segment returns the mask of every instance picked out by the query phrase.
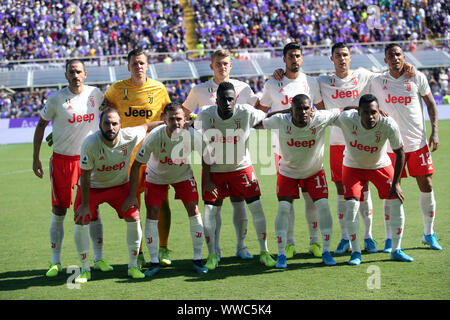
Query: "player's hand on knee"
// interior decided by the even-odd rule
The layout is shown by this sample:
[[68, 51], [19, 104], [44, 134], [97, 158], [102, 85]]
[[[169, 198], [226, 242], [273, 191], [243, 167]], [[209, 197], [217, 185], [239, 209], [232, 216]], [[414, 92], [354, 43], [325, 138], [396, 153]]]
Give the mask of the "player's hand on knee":
[[[91, 213], [89, 207], [89, 206], [84, 205], [80, 205], [75, 212], [75, 223], [83, 225], [88, 224], [91, 219]], [[87, 221], [86, 217], [90, 217], [89, 218]]]
[[399, 183], [392, 185], [390, 192], [388, 196], [388, 198], [394, 197], [394, 196], [398, 198], [401, 202], [402, 204], [404, 201], [404, 196], [402, 192], [402, 190]]
[[130, 208], [134, 207], [138, 208], [139, 206], [137, 198], [133, 195], [129, 195], [124, 201], [122, 205], [122, 212], [125, 212], [129, 210]]

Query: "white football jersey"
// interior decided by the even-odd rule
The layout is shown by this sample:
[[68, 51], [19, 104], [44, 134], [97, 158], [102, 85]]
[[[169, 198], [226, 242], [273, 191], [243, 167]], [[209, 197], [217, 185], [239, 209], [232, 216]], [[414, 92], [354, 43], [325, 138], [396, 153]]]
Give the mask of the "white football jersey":
[[[330, 110], [334, 108], [338, 108], [342, 109], [349, 106], [358, 106], [359, 98], [363, 95], [369, 92], [370, 86], [369, 87], [370, 82], [377, 74], [371, 72], [363, 68], [359, 68], [355, 70], [351, 70], [348, 76], [344, 78], [340, 78], [336, 75], [322, 75], [317, 78], [324, 104], [326, 109]], [[332, 126], [330, 129], [330, 145], [345, 145], [345, 140], [340, 128]]]
[[81, 147], [80, 164], [81, 169], [86, 170], [92, 170], [91, 175], [91, 188], [107, 188], [121, 185], [129, 181], [128, 169], [130, 165], [130, 161], [133, 150], [146, 136], [146, 129], [142, 126], [122, 128], [119, 132], [118, 137], [118, 142], [112, 147], [107, 146], [101, 139], [102, 134], [100, 130], [89, 136], [85, 139]]
[[52, 121], [53, 143], [53, 148], [54, 152], [65, 155], [79, 155], [82, 142], [89, 135], [98, 129], [99, 119], [99, 108], [103, 101], [103, 93], [96, 87], [85, 85], [81, 94], [73, 94], [68, 87], [67, 87], [56, 92], [49, 97], [44, 107], [40, 112], [41, 118], [47, 121]]
[[[273, 78], [268, 79], [265, 83], [260, 101], [261, 106], [270, 107], [272, 112], [283, 110], [290, 108], [293, 97], [299, 94], [305, 94], [309, 96], [313, 105], [322, 101], [319, 85], [316, 79], [301, 72], [296, 79], [290, 79], [284, 76], [282, 80], [278, 81]], [[274, 131], [272, 134], [272, 143], [275, 153], [280, 154], [278, 139]]]
[[[215, 105], [216, 103], [216, 97], [218, 86], [213, 79], [207, 81], [197, 85], [192, 88], [189, 93], [183, 105], [187, 109], [193, 112], [197, 109], [201, 110], [203, 107]], [[247, 83], [234, 79], [229, 79], [229, 82], [233, 84], [236, 94], [236, 104], [249, 104], [254, 106], [258, 98], [251, 88]]]
[[425, 146], [427, 142], [426, 129], [424, 117], [422, 97], [432, 93], [426, 77], [422, 72], [416, 71], [415, 77], [409, 78], [404, 74], [396, 79], [387, 72], [375, 78], [371, 84], [371, 91], [378, 99], [380, 109], [386, 112], [397, 122], [401, 132], [404, 144], [405, 152], [410, 152], [415, 151]]
[[400, 131], [396, 122], [390, 117], [384, 117], [380, 115], [379, 120], [375, 127], [369, 130], [364, 128], [361, 123], [361, 118], [356, 110], [349, 110], [343, 112], [333, 124], [341, 128], [345, 138], [345, 147], [343, 165], [349, 167], [363, 169], [377, 169], [385, 167], [392, 163], [387, 153], [387, 141], [389, 141], [394, 149], [398, 149], [403, 146]]
[[340, 109], [334, 109], [332, 110], [316, 110], [308, 123], [305, 127], [298, 127], [293, 124], [291, 114], [276, 114], [263, 120], [263, 127], [267, 129], [277, 130], [278, 134], [281, 153], [281, 158], [279, 164], [279, 172], [285, 176], [295, 179], [303, 179], [311, 176], [323, 169], [324, 139], [327, 126], [334, 122], [340, 115]]
[[193, 177], [193, 172], [190, 165], [192, 151], [196, 151], [201, 155], [203, 150], [202, 141], [202, 137], [200, 133], [192, 128], [175, 133], [170, 138], [167, 133], [167, 126], [163, 125], [153, 129], [145, 139], [136, 156], [136, 161], [147, 164], [146, 175], [146, 181], [156, 184], [172, 184], [187, 180]]
[[248, 141], [251, 129], [267, 116], [263, 111], [255, 109], [253, 106], [245, 104], [236, 104], [233, 116], [231, 118], [224, 120], [220, 117], [217, 110], [218, 106], [210, 106], [200, 111], [195, 124], [197, 129], [203, 131], [203, 138], [211, 150], [212, 161], [211, 168], [211, 172], [231, 172], [244, 169], [251, 165], [250, 155], [248, 149]]

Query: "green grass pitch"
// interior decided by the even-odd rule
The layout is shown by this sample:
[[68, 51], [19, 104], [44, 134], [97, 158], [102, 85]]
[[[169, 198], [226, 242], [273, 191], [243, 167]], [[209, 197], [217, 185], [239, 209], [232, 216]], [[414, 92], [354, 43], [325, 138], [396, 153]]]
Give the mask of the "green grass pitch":
[[[175, 201], [171, 190], [172, 225], [169, 241], [173, 261], [172, 266], [164, 268], [155, 278], [138, 281], [130, 280], [126, 274], [128, 258], [125, 236], [126, 231], [125, 224], [108, 205], [102, 205], [100, 209], [104, 227], [104, 257], [115, 267], [111, 273], [92, 272], [92, 280], [78, 289], [70, 287], [72, 273], [67, 273], [67, 267], [79, 264], [73, 240], [73, 212], [71, 208], [65, 220], [65, 234], [62, 253], [63, 270], [57, 278], [48, 279], [44, 276], [50, 260], [49, 235], [50, 211], [50, 183], [48, 173], [48, 160], [52, 150], [44, 144], [40, 153], [45, 170], [45, 178], [41, 180], [35, 177], [31, 169], [32, 144], [0, 145], [0, 300], [37, 300], [46, 299], [55, 300], [102, 299], [125, 300], [129, 299], [164, 300], [254, 300], [301, 300], [305, 299], [322, 300], [338, 299], [359, 300], [422, 299], [427, 300], [448, 299], [450, 292], [450, 198], [448, 194], [450, 186], [450, 163], [447, 158], [449, 154], [450, 120], [440, 120], [440, 149], [432, 155], [437, 172], [434, 176], [434, 187], [437, 204], [435, 229], [444, 251], [433, 251], [421, 244], [423, 224], [419, 206], [419, 193], [415, 180], [411, 178], [402, 181], [402, 187], [406, 198], [405, 203], [406, 223], [402, 248], [416, 260], [410, 264], [390, 261], [388, 253], [362, 254], [363, 263], [357, 267], [348, 265], [349, 254], [335, 257], [338, 266], [326, 267], [316, 258], [307, 253], [309, 242], [302, 199], [295, 201], [296, 218], [295, 223], [297, 255], [289, 261], [287, 270], [268, 269], [259, 263], [259, 250], [250, 213], [247, 240], [247, 246], [255, 258], [249, 261], [241, 261], [235, 257], [235, 239], [230, 202], [226, 199], [222, 213], [223, 226], [221, 235], [222, 259], [218, 268], [205, 275], [194, 274], [191, 266], [192, 252], [187, 215], [180, 201]], [[274, 225], [277, 208], [275, 192], [275, 175], [263, 175], [264, 165], [254, 164], [262, 190], [262, 202], [267, 221], [269, 250], [276, 256], [276, 246]], [[378, 199], [376, 190], [371, 188], [374, 206], [373, 233], [379, 249], [384, 246], [384, 231], [382, 201]], [[336, 248], [340, 235], [336, 214], [336, 191], [329, 174], [328, 151], [326, 147], [324, 161], [327, 174], [330, 194], [329, 201], [334, 223], [332, 250]], [[200, 167], [195, 165], [195, 178], [200, 182]], [[203, 247], [203, 259], [207, 256], [206, 243]], [[148, 250], [144, 247], [145, 258], [149, 259]], [[140, 217], [145, 220], [145, 209]], [[253, 139], [251, 147], [255, 146]]]

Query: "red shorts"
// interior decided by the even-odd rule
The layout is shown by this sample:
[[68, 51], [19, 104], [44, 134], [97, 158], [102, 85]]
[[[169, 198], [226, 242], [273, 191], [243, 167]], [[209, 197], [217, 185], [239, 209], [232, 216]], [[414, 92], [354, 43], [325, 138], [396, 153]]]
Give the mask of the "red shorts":
[[280, 155], [276, 153], [274, 154], [275, 158], [275, 162], [276, 170], [277, 175], [279, 172], [279, 162], [281, 158], [281, 155]]
[[[394, 173], [394, 169], [392, 165], [378, 169], [360, 169], [343, 166], [343, 175], [344, 197], [345, 199], [353, 197], [359, 200], [363, 200], [363, 188], [369, 181], [373, 183], [377, 189], [380, 199], [387, 199], [389, 194]], [[397, 197], [392, 197], [388, 199], [395, 199]]]
[[[184, 205], [190, 202], [197, 202], [199, 201], [197, 184], [193, 176], [192, 178], [173, 184], [171, 184], [175, 191], [175, 199], [181, 199]], [[147, 207], [152, 206], [161, 207], [162, 203], [168, 196], [169, 184], [157, 184], [146, 182], [145, 185], [145, 203]]]
[[279, 173], [277, 175], [277, 197], [288, 196], [294, 196], [294, 199], [300, 199], [299, 188], [301, 188], [309, 193], [310, 197], [313, 199], [328, 198], [328, 188], [327, 184], [325, 171], [321, 170], [314, 175], [304, 179], [295, 179], [287, 177]]
[[[250, 166], [246, 168], [238, 171], [230, 172], [212, 172], [211, 175], [212, 180], [218, 188], [218, 197], [216, 198], [209, 192], [203, 192], [203, 201], [214, 201], [228, 197], [238, 197], [249, 198], [261, 195], [260, 189], [253, 166]], [[203, 175], [202, 177], [202, 183], [203, 181]]]
[[[99, 205], [106, 202], [115, 209], [120, 219], [129, 218], [139, 218], [139, 212], [138, 208], [134, 207], [130, 208], [126, 212], [122, 212], [122, 205], [125, 200], [129, 194], [129, 182], [118, 186], [107, 188], [91, 188], [89, 195], [89, 204], [91, 216], [91, 221], [96, 221], [98, 218], [98, 212], [97, 210]], [[81, 192], [77, 192], [74, 207], [75, 212], [81, 204]], [[89, 222], [89, 217], [86, 217], [85, 222]]]
[[342, 180], [343, 155], [345, 149], [345, 145], [330, 145], [330, 162], [331, 180], [334, 182], [341, 182]]
[[[406, 167], [407, 164], [409, 175], [412, 177], [428, 175], [434, 173], [434, 166], [432, 161], [432, 157], [428, 145], [423, 146], [425, 147], [415, 151], [405, 153], [405, 161], [402, 172], [401, 178], [407, 178]], [[393, 167], [395, 164], [395, 153], [387, 153], [391, 159]]]
[[52, 207], [57, 206], [66, 208], [70, 208], [72, 202], [73, 192], [75, 185], [78, 185], [78, 181], [81, 174], [80, 163], [80, 155], [71, 156], [54, 153], [50, 159], [50, 173], [51, 185]]

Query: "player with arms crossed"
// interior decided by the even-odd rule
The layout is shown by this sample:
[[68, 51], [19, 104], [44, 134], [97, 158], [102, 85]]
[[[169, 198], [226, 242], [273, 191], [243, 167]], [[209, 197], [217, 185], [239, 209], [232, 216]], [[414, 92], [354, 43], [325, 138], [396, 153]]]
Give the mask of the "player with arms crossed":
[[332, 233], [332, 218], [328, 203], [328, 189], [325, 172], [323, 168], [324, 139], [326, 127], [334, 122], [340, 114], [340, 110], [325, 111], [321, 110], [313, 112], [310, 99], [307, 95], [300, 94], [293, 97], [290, 113], [274, 115], [265, 119], [254, 128], [263, 128], [277, 130], [281, 154], [277, 176], [277, 195], [279, 203], [275, 226], [278, 248], [278, 255], [276, 268], [287, 268], [285, 250], [289, 216], [294, 198], [299, 200], [299, 187], [308, 192], [313, 201], [319, 216], [318, 224], [322, 235], [322, 242], [323, 246], [322, 259], [325, 264], [330, 266], [336, 264], [329, 251]]
[[[260, 247], [260, 261], [267, 266], [273, 267], [276, 263], [270, 255], [267, 248], [267, 231], [265, 215], [260, 200], [260, 190], [257, 178], [251, 162], [247, 146], [251, 128], [266, 117], [265, 113], [249, 105], [243, 104], [236, 104], [236, 95], [233, 84], [226, 82], [222, 82], [217, 89], [217, 105], [211, 106], [204, 109], [198, 115], [196, 123], [197, 129], [201, 129], [203, 133], [203, 138], [211, 149], [211, 170], [210, 174], [211, 180], [217, 188], [217, 194], [207, 191], [203, 192], [204, 208], [205, 233], [209, 254], [205, 266], [210, 270], [215, 269], [218, 265], [216, 250], [216, 221], [215, 217], [222, 205], [224, 198], [230, 197], [232, 201], [245, 201], [253, 217], [253, 221]], [[205, 178], [201, 184], [205, 186]], [[203, 171], [203, 175], [208, 174]]]
[[136, 200], [135, 193], [140, 167], [147, 162], [145, 200], [147, 211], [147, 216], [144, 235], [151, 259], [151, 266], [144, 274], [149, 277], [155, 275], [160, 269], [158, 257], [158, 215], [163, 199], [166, 199], [170, 185], [175, 189], [175, 199], [181, 199], [188, 213], [194, 256], [194, 270], [199, 273], [207, 273], [208, 269], [203, 266], [201, 260], [201, 255], [204, 238], [203, 223], [198, 207], [198, 190], [189, 159], [192, 150], [202, 152], [202, 135], [192, 128], [185, 130], [185, 113], [181, 104], [171, 103], [164, 108], [164, 125], [154, 130], [145, 139], [132, 166], [130, 177], [130, 194], [124, 204], [124, 208], [136, 206]]
[[[160, 120], [163, 108], [171, 101], [166, 89], [162, 83], [147, 77], [148, 63], [147, 57], [143, 49], [134, 49], [129, 52], [127, 58], [131, 78], [118, 81], [112, 84], [105, 94], [105, 99], [110, 107], [116, 108], [119, 112], [123, 128], [140, 125], [148, 122]], [[169, 251], [167, 247], [171, 220], [171, 216], [168, 199], [163, 199], [158, 226], [159, 227], [160, 245], [159, 256], [162, 263], [169, 266], [171, 262], [169, 255]], [[139, 203], [145, 188], [145, 165], [143, 165], [140, 172], [137, 193]], [[145, 263], [144, 257], [141, 250], [138, 261], [141, 266]], [[132, 155], [131, 161], [132, 163], [140, 146], [138, 144]]]
[[99, 130], [85, 139], [81, 148], [81, 169], [80, 186], [81, 192], [77, 193], [74, 206], [75, 212], [75, 221], [74, 240], [82, 268], [81, 273], [74, 281], [78, 283], [84, 283], [89, 281], [91, 277], [88, 255], [89, 250], [88, 231], [87, 226], [91, 219], [95, 221], [98, 206], [105, 202], [115, 209], [119, 217], [125, 220], [127, 228], [126, 240], [129, 253], [128, 275], [136, 280], [145, 277], [137, 265], [137, 261], [142, 234], [139, 219], [139, 209], [136, 205], [123, 212], [122, 206], [129, 193], [129, 180], [128, 169], [133, 149], [145, 138], [145, 133], [163, 122], [153, 122], [134, 127], [121, 129], [119, 113], [116, 109], [106, 107], [100, 118]]
[[[46, 274], [47, 277], [56, 277], [61, 270], [61, 252], [64, 233], [64, 220], [67, 210], [71, 206], [74, 188], [77, 184], [81, 173], [80, 168], [80, 149], [84, 138], [96, 130], [98, 122], [99, 110], [103, 100], [103, 94], [98, 88], [83, 84], [87, 76], [84, 64], [81, 60], [73, 59], [66, 63], [65, 76], [69, 85], [50, 96], [40, 115], [41, 116], [34, 134], [33, 147], [33, 170], [36, 176], [42, 178], [44, 173], [39, 156], [41, 146], [46, 126], [52, 121], [53, 131], [52, 138], [53, 154], [50, 160], [50, 171], [52, 203], [52, 217], [50, 227], [50, 240], [52, 256], [50, 267]], [[103, 258], [103, 229], [100, 218], [90, 226], [90, 234], [92, 239], [94, 252], [94, 267], [106, 272], [113, 269]]]
[[[221, 49], [216, 51], [212, 54], [210, 67], [214, 73], [214, 77], [207, 81], [197, 85], [191, 89], [183, 105], [191, 115], [198, 109], [200, 111], [205, 107], [211, 106], [216, 104], [216, 95], [218, 86], [222, 82], [229, 82], [233, 84], [236, 92], [236, 103], [241, 104], [245, 104], [256, 105], [258, 98], [247, 83], [234, 79], [230, 79], [230, 72], [232, 68], [231, 53], [227, 50]], [[247, 232], [248, 221], [248, 217], [244, 201], [231, 201], [233, 209], [233, 222], [236, 234], [237, 243], [236, 244], [236, 255], [243, 259], [252, 259], [253, 257], [248, 251], [245, 244], [245, 240]], [[220, 233], [222, 220], [220, 210], [216, 215], [216, 252], [218, 261], [220, 262]]]
[[[343, 184], [345, 192], [346, 210], [344, 218], [351, 242], [352, 252], [349, 262], [350, 265], [359, 265], [361, 261], [361, 251], [359, 241], [359, 224], [358, 211], [360, 203], [360, 199], [364, 196], [362, 192], [363, 186], [369, 182], [373, 183], [377, 189], [380, 199], [385, 199], [391, 215], [392, 250], [390, 259], [408, 262], [414, 260], [401, 250], [401, 241], [404, 230], [405, 218], [403, 203], [404, 198], [400, 185], [400, 175], [404, 160], [403, 142], [397, 123], [390, 117], [380, 116], [378, 102], [376, 97], [368, 93], [360, 97], [358, 110], [344, 111], [334, 123], [342, 129], [346, 145], [343, 162]], [[389, 141], [396, 155], [394, 168], [387, 153], [387, 141]]]
[[[282, 77], [279, 81], [274, 78], [270, 78], [264, 85], [263, 92], [257, 108], [267, 112], [269, 109], [274, 112], [290, 108], [293, 97], [298, 94], [307, 94], [316, 108], [324, 109], [323, 103], [320, 91], [319, 85], [315, 78], [308, 76], [300, 71], [303, 60], [302, 51], [302, 47], [296, 43], [289, 43], [283, 49], [283, 61], [285, 64], [285, 69]], [[303, 197], [305, 202], [305, 217], [307, 222], [310, 239], [310, 244], [309, 251], [316, 257], [322, 257], [317, 226], [318, 224], [318, 215], [313, 202], [309, 194], [306, 190], [302, 190]], [[293, 204], [289, 216], [286, 250], [286, 258], [292, 258], [296, 251], [295, 246], [294, 231], [295, 213]], [[274, 149], [276, 169], [278, 173], [278, 164], [280, 160], [280, 150], [279, 141], [275, 133], [276, 132], [272, 132], [272, 144]]]
[[[431, 153], [437, 150], [439, 145], [438, 130], [438, 114], [436, 104], [426, 77], [422, 72], [418, 72], [414, 77], [408, 78], [405, 71], [405, 56], [401, 47], [395, 44], [388, 44], [385, 49], [385, 61], [389, 67], [389, 71], [372, 81], [371, 92], [379, 97], [380, 107], [390, 115], [398, 124], [402, 135], [406, 156], [405, 166], [407, 165], [410, 176], [415, 177], [420, 191], [420, 207], [422, 212], [424, 227], [424, 233], [422, 237], [422, 242], [429, 245], [432, 250], [443, 250], [435, 236], [434, 227], [436, 208], [436, 203], [432, 186], [432, 176], [434, 169]], [[427, 144], [427, 138], [422, 99], [425, 103], [431, 121], [431, 133]], [[386, 212], [385, 222], [388, 226], [390, 213]], [[404, 167], [401, 177], [406, 179], [407, 175]], [[393, 162], [395, 157], [394, 153], [388, 152]]]

